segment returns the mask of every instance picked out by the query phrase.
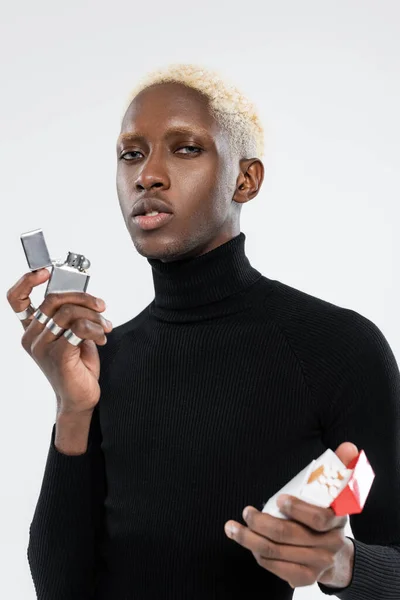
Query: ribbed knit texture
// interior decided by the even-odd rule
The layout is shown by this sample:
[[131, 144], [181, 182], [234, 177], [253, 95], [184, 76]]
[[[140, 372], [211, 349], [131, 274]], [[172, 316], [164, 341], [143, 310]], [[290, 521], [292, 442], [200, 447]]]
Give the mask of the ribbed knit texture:
[[54, 447], [54, 425], [42, 486], [30, 530], [28, 558], [38, 600], [181, 600], [238, 599], [290, 600], [294, 592], [287, 583], [259, 566], [251, 553], [226, 537], [223, 524], [230, 519], [242, 522], [242, 509], [249, 504], [261, 510], [268, 498], [328, 447], [334, 450], [344, 441], [351, 441], [365, 451], [377, 476], [362, 513], [351, 518], [356, 553], [353, 581], [341, 592], [320, 586], [322, 592], [348, 600], [400, 600], [400, 377], [397, 363], [384, 336], [372, 322], [353, 311], [336, 306], [264, 276], [251, 266], [245, 254], [245, 234], [241, 234], [201, 257], [169, 263], [150, 258], [156, 298], [139, 315], [110, 332], [106, 346], [100, 348], [102, 394], [92, 420], [88, 451], [80, 456], [64, 456]]

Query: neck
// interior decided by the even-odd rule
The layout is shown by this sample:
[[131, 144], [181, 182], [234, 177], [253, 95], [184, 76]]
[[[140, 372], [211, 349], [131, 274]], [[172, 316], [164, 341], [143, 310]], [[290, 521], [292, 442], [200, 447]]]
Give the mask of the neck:
[[178, 314], [186, 317], [190, 315], [209, 315], [218, 302], [228, 300], [244, 291], [261, 277], [261, 273], [252, 267], [245, 253], [245, 234], [241, 232], [238, 236], [202, 255], [194, 258], [179, 260], [165, 263], [158, 259], [147, 259], [152, 268], [155, 296], [152, 306], [154, 311], [160, 318], [169, 316], [176, 320]]

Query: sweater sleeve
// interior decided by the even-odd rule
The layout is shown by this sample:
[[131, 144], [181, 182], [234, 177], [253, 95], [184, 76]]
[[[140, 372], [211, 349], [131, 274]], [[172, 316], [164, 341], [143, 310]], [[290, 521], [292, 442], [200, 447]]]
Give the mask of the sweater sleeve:
[[331, 588], [318, 583], [322, 592], [327, 595], [334, 595], [344, 600], [399, 600], [400, 596], [400, 377], [398, 365], [386, 339], [378, 328], [370, 321], [351, 311], [355, 330], [351, 332], [353, 350], [350, 356], [346, 357], [346, 367], [337, 383], [336, 396], [323, 424], [323, 441], [334, 451], [342, 442], [349, 441], [355, 443], [360, 450], [364, 449], [376, 475], [363, 510], [360, 514], [350, 516], [350, 522], [354, 538], [355, 556], [352, 580], [346, 588]]
[[40, 493], [29, 530], [29, 541], [27, 551], [27, 557], [38, 600], [89, 600], [93, 597], [96, 585], [96, 577], [100, 568], [100, 547], [104, 517], [104, 502], [106, 491], [106, 483], [104, 459], [101, 447], [101, 434], [98, 404], [93, 413], [90, 427], [87, 451], [83, 454], [74, 456], [66, 455], [58, 451], [55, 446], [56, 423], [53, 427]]

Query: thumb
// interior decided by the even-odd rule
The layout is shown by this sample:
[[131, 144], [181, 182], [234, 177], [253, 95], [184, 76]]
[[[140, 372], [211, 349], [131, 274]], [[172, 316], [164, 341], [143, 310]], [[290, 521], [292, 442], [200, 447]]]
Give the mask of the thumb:
[[336, 449], [335, 453], [343, 463], [346, 466], [360, 453], [356, 445], [350, 442], [344, 442]]

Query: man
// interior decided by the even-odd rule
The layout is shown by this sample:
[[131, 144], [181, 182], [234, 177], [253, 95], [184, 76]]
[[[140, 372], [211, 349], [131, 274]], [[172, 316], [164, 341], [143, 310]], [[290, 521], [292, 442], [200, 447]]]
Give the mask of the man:
[[[293, 596], [293, 588], [317, 582], [323, 593], [348, 600], [398, 599], [400, 595], [400, 377], [395, 358], [382, 333], [368, 319], [263, 276], [251, 266], [244, 252], [245, 235], [240, 231], [240, 208], [256, 196], [263, 182], [262, 129], [254, 107], [214, 74], [190, 65], [178, 65], [152, 75], [134, 91], [124, 116], [117, 144], [117, 192], [124, 220], [137, 251], [147, 258], [152, 270], [156, 298], [139, 315], [111, 331], [100, 319], [92, 297], [82, 294], [48, 295], [38, 311], [23, 320], [25, 349], [33, 354], [57, 393], [58, 415], [53, 431], [41, 492], [30, 529], [28, 556], [38, 598], [114, 600], [262, 598], [286, 600]], [[346, 518], [292, 498], [285, 521], [260, 512], [268, 498], [328, 447], [334, 449], [346, 464], [363, 448], [377, 476], [362, 513], [350, 518], [355, 541], [343, 535]], [[49, 275], [44, 271], [25, 275], [7, 294], [16, 313], [27, 309], [30, 291]], [[57, 327], [75, 337], [76, 346], [53, 333]], [[99, 378], [96, 347], [102, 364]]]

